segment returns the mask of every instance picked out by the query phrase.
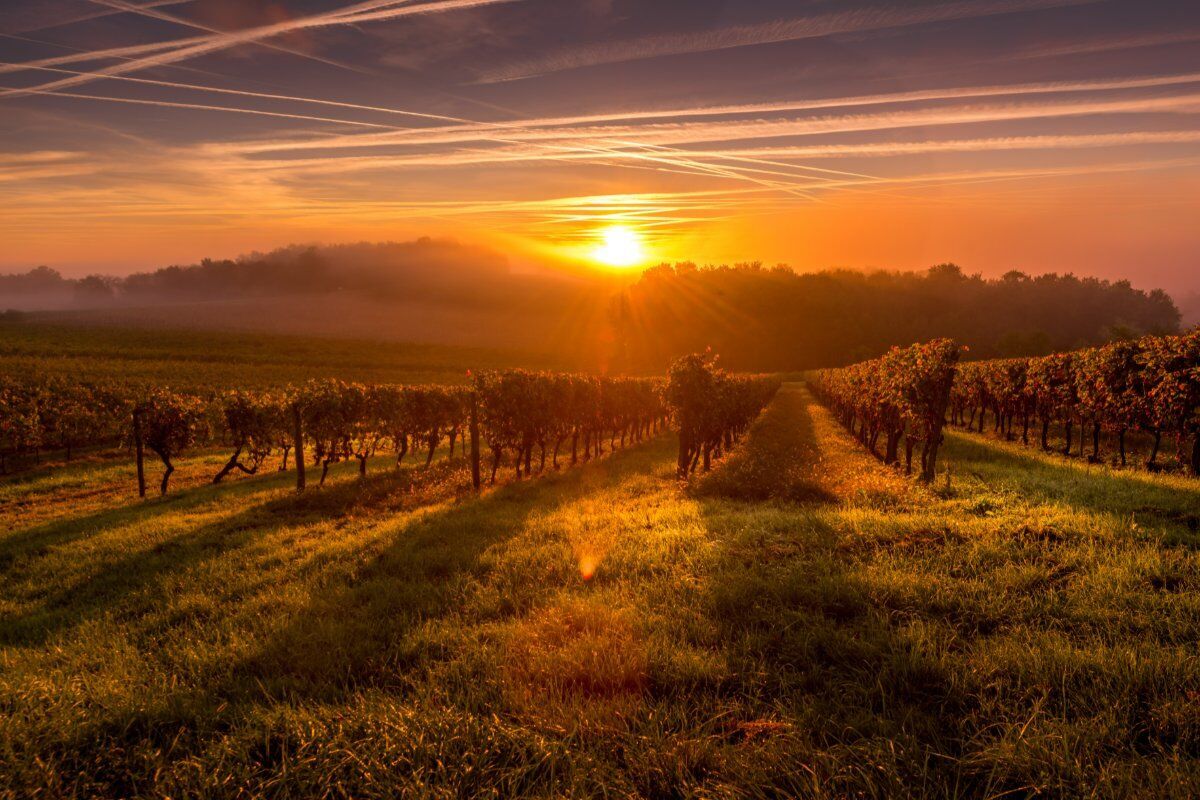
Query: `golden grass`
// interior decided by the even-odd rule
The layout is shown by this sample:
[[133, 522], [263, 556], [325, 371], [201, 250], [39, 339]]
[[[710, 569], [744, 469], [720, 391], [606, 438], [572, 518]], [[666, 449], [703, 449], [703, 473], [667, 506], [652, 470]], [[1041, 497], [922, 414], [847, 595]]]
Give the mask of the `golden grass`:
[[364, 481], [339, 468], [324, 489], [294, 496], [290, 474], [241, 478], [218, 488], [201, 484], [219, 456], [188, 458], [176, 495], [140, 502], [133, 498], [127, 462], [98, 460], [0, 482], [0, 795], [161, 797], [630, 796], [652, 797], [887, 796], [1191, 796], [1200, 786], [1200, 662], [1200, 574], [1195, 526], [1200, 487], [1175, 478], [1086, 470], [998, 443], [956, 435], [945, 446], [953, 481], [926, 489], [877, 464], [799, 386], [788, 387], [724, 464], [686, 491], [673, 479], [673, 438], [663, 437], [579, 468], [470, 495], [461, 467], [377, 469]]

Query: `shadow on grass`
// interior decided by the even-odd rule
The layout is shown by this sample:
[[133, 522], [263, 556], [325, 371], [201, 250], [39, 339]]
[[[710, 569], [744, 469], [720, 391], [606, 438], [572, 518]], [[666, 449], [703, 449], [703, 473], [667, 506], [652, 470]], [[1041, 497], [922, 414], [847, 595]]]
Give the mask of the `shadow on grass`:
[[806, 403], [806, 394], [802, 388], [789, 386], [782, 389], [768, 408], [752, 426], [741, 443], [710, 473], [699, 478], [690, 489], [690, 495], [699, 498], [723, 498], [753, 502], [776, 501], [799, 503], [837, 503], [838, 497], [821, 484], [819, 472], [822, 451]]
[[[1171, 658], [1147, 647], [1151, 680], [1107, 649], [1126, 634], [1118, 628], [1086, 633], [1070, 628], [1073, 614], [1098, 604], [1097, 619], [1121, 606], [1139, 607], [1144, 597], [1122, 584], [1120, 599], [1093, 595], [1083, 581], [1072, 598], [1057, 584], [1016, 579], [1030, 554], [1053, 567], [1053, 553], [1037, 543], [1007, 555], [1002, 548], [1017, 526], [998, 521], [991, 541], [940, 536], [937, 530], [921, 531], [917, 549], [858, 547], [862, 530], [875, 534], [890, 527], [889, 511], [858, 507], [782, 506], [745, 509], [701, 499], [700, 514], [716, 549], [704, 581], [704, 630], [715, 630], [715, 639], [696, 642], [725, 654], [728, 665], [719, 691], [762, 713], [764, 725], [784, 723], [777, 748], [791, 748], [787, 762], [806, 764], [823, 796], [892, 796], [981, 797], [1084, 794], [1106, 778], [1107, 763], [1127, 763], [1134, 771], [1119, 786], [1164, 784], [1151, 764], [1191, 758], [1195, 740], [1180, 736], [1178, 728], [1150, 723], [1190, 697], [1189, 667], [1172, 672]], [[967, 474], [965, 500], [984, 499], [992, 492], [1012, 492], [1038, 506], [1057, 502], [1082, 511], [1167, 520], [1173, 526], [1167, 540], [1187, 541], [1200, 507], [1200, 492], [1149, 476], [1059, 463], [997, 443], [951, 434], [944, 452], [958, 481]], [[799, 792], [772, 773], [754, 788], [758, 794], [788, 796]], [[1037, 653], [1038, 644], [1071, 636], [1071, 660], [1053, 648]], [[1085, 763], [1089, 747], [1106, 740], [1102, 767]], [[753, 724], [733, 727], [731, 739], [759, 736]], [[1098, 558], [1083, 547], [1070, 558]], [[956, 513], [948, 503], [923, 510]], [[1135, 634], [1130, 647], [1146, 646]]]
[[24, 455], [16, 457], [10, 455], [5, 459], [6, 471], [0, 473], [0, 487], [18, 486], [35, 482], [61, 470], [76, 467], [94, 467], [133, 462], [133, 455], [124, 448], [111, 444], [75, 448], [72, 453], [72, 458], [68, 460], [65, 449], [57, 449], [43, 452], [36, 456]]
[[825, 747], [845, 743], [854, 714], [867, 709], [888, 710], [872, 723], [886, 722], [882, 735], [910, 734], [946, 750], [944, 718], [965, 710], [968, 700], [956, 688], [952, 676], [905, 641], [872, 599], [869, 583], [856, 577], [855, 566], [839, 547], [845, 533], [834, 528], [827, 519], [799, 508], [788, 513], [788, 525], [737, 527], [719, 508], [702, 505], [703, 520], [721, 543], [711, 573], [707, 606], [725, 649], [741, 661], [741, 674], [757, 676], [763, 697], [802, 694], [825, 725], [813, 732]]
[[[88, 724], [66, 731], [68, 738], [41, 744], [53, 748], [57, 774], [84, 774], [104, 795], [123, 796], [152, 792], [162, 765], [198, 757], [243, 726], [304, 701], [339, 702], [373, 686], [401, 692], [452, 654], [453, 643], [424, 637], [419, 629], [451, 619], [496, 566], [485, 554], [522, 533], [530, 515], [551, 513], [596, 489], [644, 471], [652, 459], [662, 459], [662, 448], [652, 443], [622, 450], [579, 467], [524, 481], [501, 484], [477, 496], [469, 490], [469, 475], [459, 462], [408, 475], [380, 475], [298, 496], [282, 497], [114, 566], [86, 584], [58, 594], [36, 616], [8, 629], [5, 640], [41, 641], [50, 632], [114, 607], [119, 596], [168, 572], [184, 570], [246, 544], [274, 527], [322, 522], [336, 527], [338, 518], [366, 512], [387, 526], [387, 515], [452, 500], [406, 520], [374, 542], [353, 573], [317, 582], [306, 607], [292, 616], [255, 651], [235, 663], [215, 663], [181, 687], [135, 711], [95, 715]], [[523, 613], [561, 585], [556, 578], [580, 580], [573, 560], [557, 572], [523, 579], [520, 587], [498, 586], [484, 616], [500, 618]], [[288, 743], [273, 737], [243, 743], [254, 750], [238, 757], [260, 780], [278, 778]], [[168, 621], [138, 633], [151, 641]], [[168, 598], [146, 596], [147, 611]], [[122, 616], [143, 613], [125, 603]], [[427, 480], [406, 489], [406, 481]]]
[[[715, 648], [726, 656], [731, 686], [721, 686], [722, 694], [742, 698], [747, 710], [758, 708], [762, 719], [732, 720], [726, 727], [727, 738], [736, 745], [782, 726], [778, 748], [790, 748], [785, 763], [803, 763], [807, 772], [799, 776], [780, 769], [759, 776], [756, 792], [790, 797], [803, 785], [819, 786], [822, 796], [912, 796], [915, 782], [930, 796], [988, 796], [995, 789], [987, 776], [968, 775], [954, 766], [970, 740], [963, 730], [978, 703], [947, 663], [906, 630], [878, 601], [860, 563], [846, 554], [845, 542], [858, 536], [853, 524], [838, 525], [841, 506], [853, 515], [867, 508], [882, 516], [892, 512], [866, 505], [852, 493], [836, 508], [829, 505], [846, 494], [845, 475], [856, 473], [867, 458], [839, 426], [824, 434], [845, 438], [844, 442], [823, 441], [816, 431], [804, 391], [785, 391], [751, 433], [744, 456], [766, 456], [765, 466], [741, 473], [765, 484], [793, 471], [827, 503], [763, 506], [748, 510], [702, 495], [698, 501], [702, 522], [717, 547], [708, 569], [702, 608], [707, 623], [698, 629], [716, 631]], [[777, 451], [769, 441], [759, 446], [765, 436], [788, 443]], [[888, 469], [881, 464], [866, 462], [869, 472]]]
[[1030, 500], [1062, 503], [1081, 511], [1148, 517], [1185, 528], [1194, 534], [1200, 527], [1200, 480], [1196, 480], [1194, 489], [1176, 486], [1147, 473], [1131, 471], [1117, 471], [1101, 466], [1092, 466], [1021, 449], [1019, 445], [979, 437], [971, 434], [954, 433], [949, 435], [943, 451], [944, 463], [950, 463], [952, 472], [973, 476], [989, 488], [1013, 491]]
[[653, 442], [623, 449], [583, 465], [528, 480], [505, 482], [479, 496], [467, 495], [454, 505], [426, 514], [396, 534], [390, 544], [345, 581], [314, 595], [308, 608], [281, 631], [259, 652], [234, 668], [230, 692], [260, 703], [263, 692], [279, 697], [331, 700], [367, 686], [405, 686], [409, 669], [435, 664], [445, 644], [409, 634], [415, 629], [451, 617], [468, 605], [496, 620], [528, 612], [546, 593], [555, 591], [567, 580], [579, 581], [574, 560], [552, 565], [539, 577], [522, 575], [521, 586], [506, 584], [497, 590], [485, 584], [494, 563], [483, 555], [520, 535], [532, 515], [549, 515], [600, 487], [611, 485], [646, 469], [655, 449]]
[[[468, 491], [469, 477], [462, 461], [437, 463], [432, 468], [383, 472], [260, 503], [117, 560], [82, 581], [66, 587], [55, 587], [44, 594], [35, 610], [0, 621], [0, 644], [37, 645], [61, 630], [101, 616], [126, 602], [129, 594], [139, 590], [159, 590], [159, 594], [149, 593], [141, 600], [144, 609], [123, 609], [123, 613], [134, 614], [169, 603], [168, 588], [158, 582], [166, 575], [181, 572], [243, 546], [282, 528], [334, 520], [364, 510], [384, 513], [406, 511]], [[198, 487], [142, 503], [32, 529], [0, 543], [0, 559], [15, 560], [19, 554], [42, 554], [57, 545], [167, 513], [200, 507], [218, 500], [232, 502], [247, 496], [288, 485], [295, 478], [282, 474], [223, 485]]]
[[[165, 497], [157, 494], [157, 475], [152, 468], [148, 481], [148, 493], [145, 499], [122, 495], [118, 497], [122, 504], [104, 508], [82, 516], [60, 517], [0, 538], [0, 569], [27, 555], [42, 555], [50, 548], [63, 545], [110, 530], [147, 521], [165, 513], [195, 510], [218, 502], [243, 507], [248, 497], [255, 494], [294, 489], [296, 478], [294, 469], [280, 471], [272, 466], [252, 475], [243, 476], [235, 474], [221, 483], [213, 484], [210, 479], [220, 466], [215, 462], [201, 471], [190, 470], [200, 482], [175, 486]], [[369, 481], [365, 484], [357, 481], [357, 463], [343, 462], [332, 466], [326, 488], [318, 486], [319, 471], [309, 466], [308, 496], [348, 484], [372, 486], [382, 478], [386, 486], [388, 477], [422, 470], [423, 462], [410, 460], [398, 471], [391, 454], [375, 456], [370, 462]], [[460, 458], [449, 460], [443, 458], [434, 461], [432, 467], [440, 469], [449, 463], [462, 468], [465, 462]], [[102, 494], [108, 490], [101, 488], [95, 492]], [[414, 474], [409, 480], [418, 481]]]
[[221, 500], [239, 502], [248, 495], [294, 485], [294, 472], [255, 476], [215, 485], [210, 483], [191, 488], [179, 489], [163, 497], [150, 497], [82, 516], [56, 519], [0, 538], [0, 568], [9, 565], [16, 559], [27, 554], [42, 554], [49, 548], [59, 546], [109, 530], [137, 523], [169, 511], [187, 511]]

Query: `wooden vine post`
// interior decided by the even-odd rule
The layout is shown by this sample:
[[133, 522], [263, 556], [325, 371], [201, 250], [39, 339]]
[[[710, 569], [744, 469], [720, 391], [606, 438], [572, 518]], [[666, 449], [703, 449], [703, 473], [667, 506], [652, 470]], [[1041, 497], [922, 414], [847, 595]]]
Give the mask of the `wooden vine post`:
[[478, 393], [472, 389], [470, 410], [469, 429], [470, 436], [472, 483], [475, 491], [479, 491], [481, 486], [480, 463], [480, 439], [478, 417]]
[[141, 408], [134, 407], [133, 416], [133, 434], [135, 450], [137, 478], [138, 483], [139, 497], [144, 498], [146, 493], [146, 489], [144, 467], [144, 453], [141, 422]]
[[292, 404], [293, 428], [293, 447], [297, 473], [296, 484], [297, 493], [304, 491], [306, 478], [305, 473], [305, 465], [301, 410], [299, 402]]

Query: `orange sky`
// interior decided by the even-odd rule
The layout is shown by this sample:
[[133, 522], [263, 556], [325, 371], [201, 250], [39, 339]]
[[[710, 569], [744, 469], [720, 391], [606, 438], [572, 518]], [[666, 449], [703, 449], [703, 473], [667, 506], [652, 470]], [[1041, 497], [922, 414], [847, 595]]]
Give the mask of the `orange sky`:
[[1200, 12], [1194, 3], [1067, 0], [967, 0], [896, 3], [674, 2], [507, 0], [293, 0], [289, 2], [57, 0], [0, 11], [0, 105], [0, 269], [21, 270], [44, 263], [68, 273], [123, 272], [304, 242], [394, 240], [442, 234], [503, 248], [517, 265], [587, 261], [607, 227], [620, 224], [642, 237], [646, 264], [661, 260], [789, 262], [796, 267], [918, 268], [951, 259], [971, 271], [1072, 271], [1182, 291], [1200, 288], [1196, 255], [1200, 250]]

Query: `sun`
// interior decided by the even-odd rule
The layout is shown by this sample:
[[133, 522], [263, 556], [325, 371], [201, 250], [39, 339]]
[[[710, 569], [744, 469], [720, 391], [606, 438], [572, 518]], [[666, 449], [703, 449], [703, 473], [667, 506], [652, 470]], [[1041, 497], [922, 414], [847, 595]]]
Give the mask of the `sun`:
[[597, 261], [610, 267], [625, 268], [639, 264], [646, 259], [642, 239], [638, 232], [626, 226], [615, 225], [599, 231], [600, 242], [591, 255]]

